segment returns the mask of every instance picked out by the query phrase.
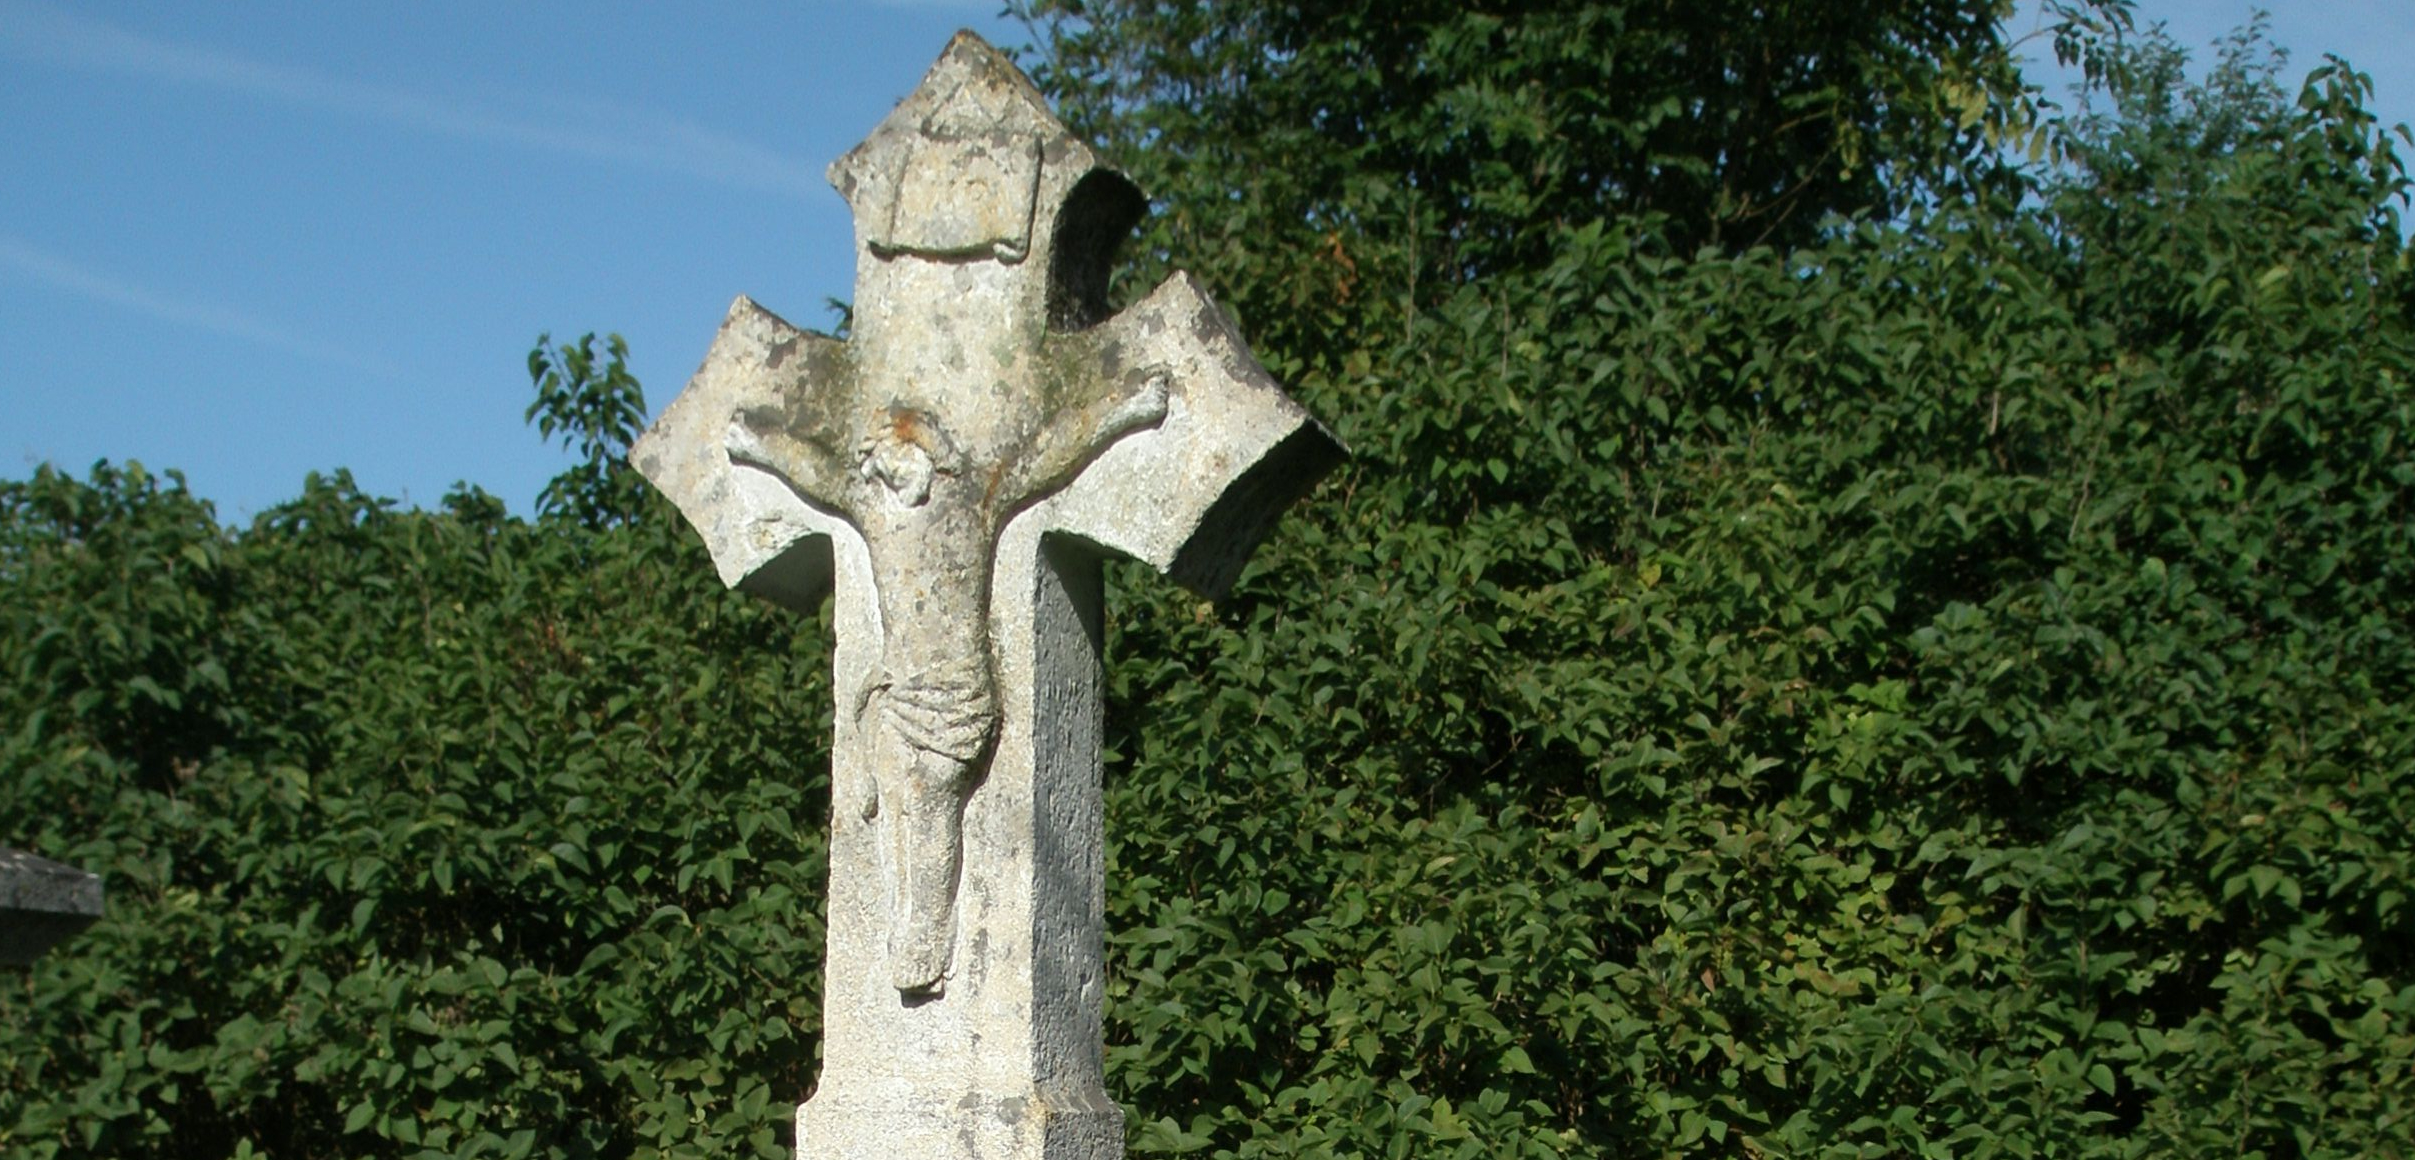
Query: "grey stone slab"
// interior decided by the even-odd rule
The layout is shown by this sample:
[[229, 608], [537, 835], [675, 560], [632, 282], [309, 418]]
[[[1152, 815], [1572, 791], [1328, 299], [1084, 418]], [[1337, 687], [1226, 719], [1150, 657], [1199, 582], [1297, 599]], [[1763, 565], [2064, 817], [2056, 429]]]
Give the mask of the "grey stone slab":
[[0, 848], [0, 964], [29, 965], [56, 944], [90, 926], [103, 915], [103, 881], [96, 875], [21, 851]]

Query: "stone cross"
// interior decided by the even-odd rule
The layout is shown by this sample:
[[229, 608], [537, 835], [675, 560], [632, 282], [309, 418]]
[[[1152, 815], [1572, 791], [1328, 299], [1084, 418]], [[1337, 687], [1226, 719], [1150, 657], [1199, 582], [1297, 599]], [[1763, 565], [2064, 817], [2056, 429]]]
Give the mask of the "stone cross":
[[1101, 553], [1139, 558], [1210, 599], [1221, 594], [1282, 510], [1340, 458], [1340, 446], [1255, 363], [1224, 314], [1180, 273], [1119, 314], [1106, 301], [1112, 252], [1146, 209], [1139, 190], [1063, 129], [1030, 81], [980, 38], [961, 32], [913, 93], [830, 172], [857, 224], [857, 284], [849, 341], [808, 333], [739, 297], [694, 378], [632, 450], [632, 459], [701, 533], [726, 583], [805, 611], [834, 577], [836, 723], [822, 1077], [798, 1116], [799, 1157], [1116, 1157], [1122, 1152], [1122, 1114], [1104, 1093], [1102, 1072]]
[[103, 913], [103, 889], [100, 877], [74, 867], [53, 862], [22, 851], [0, 848], [0, 965], [29, 965], [55, 944], [93, 924]]

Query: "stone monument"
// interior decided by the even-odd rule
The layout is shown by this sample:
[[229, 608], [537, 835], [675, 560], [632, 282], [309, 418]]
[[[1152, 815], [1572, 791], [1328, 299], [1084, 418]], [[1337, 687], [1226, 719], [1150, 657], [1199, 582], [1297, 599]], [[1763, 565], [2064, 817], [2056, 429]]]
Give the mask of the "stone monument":
[[806, 611], [835, 578], [833, 808], [821, 1079], [797, 1115], [799, 1157], [1107, 1158], [1122, 1154], [1122, 1113], [1104, 1093], [1102, 1067], [1101, 554], [1138, 558], [1210, 599], [1221, 594], [1283, 509], [1340, 459], [1340, 446], [1257, 365], [1222, 312], [1180, 273], [1119, 314], [1106, 301], [1113, 250], [1146, 210], [1141, 192], [1067, 132], [1012, 63], [969, 32], [958, 35], [914, 92], [829, 173], [855, 217], [858, 279], [849, 341], [808, 333], [739, 297], [692, 381], [632, 449], [632, 460], [700, 532], [725, 583]]
[[54, 945], [91, 925], [103, 914], [103, 885], [97, 875], [17, 850], [0, 848], [0, 965], [29, 965]]

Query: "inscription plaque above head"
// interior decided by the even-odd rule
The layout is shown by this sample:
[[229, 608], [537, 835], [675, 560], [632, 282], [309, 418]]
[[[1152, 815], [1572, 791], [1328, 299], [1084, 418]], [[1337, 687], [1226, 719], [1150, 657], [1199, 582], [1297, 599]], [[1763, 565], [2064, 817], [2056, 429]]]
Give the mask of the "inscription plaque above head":
[[[961, 33], [926, 79], [861, 145], [831, 165], [828, 177], [854, 210], [862, 243], [878, 254], [908, 253], [927, 257], [989, 256], [1011, 263], [1029, 254], [1035, 207], [1040, 202], [1044, 147], [1051, 139], [1067, 137], [1026, 77], [976, 37]], [[1077, 163], [1075, 157], [1060, 155], [1058, 166]]]

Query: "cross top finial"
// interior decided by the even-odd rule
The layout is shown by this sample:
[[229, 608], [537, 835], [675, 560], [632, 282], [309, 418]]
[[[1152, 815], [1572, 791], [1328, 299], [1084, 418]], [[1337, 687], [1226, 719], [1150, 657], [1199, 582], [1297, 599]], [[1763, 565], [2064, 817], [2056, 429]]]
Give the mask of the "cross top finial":
[[1126, 177], [1106, 165], [1050, 112], [1042, 95], [1006, 56], [970, 31], [960, 31], [917, 87], [859, 145], [831, 165], [828, 176], [853, 209], [859, 247], [878, 259], [908, 256], [940, 261], [993, 260], [1008, 266], [1022, 265], [1035, 251], [1044, 256], [1047, 298], [1026, 305], [1046, 308], [1046, 320], [1060, 329], [1075, 329], [1104, 317], [1106, 278], [1113, 249], [1145, 211], [1145, 197]]

